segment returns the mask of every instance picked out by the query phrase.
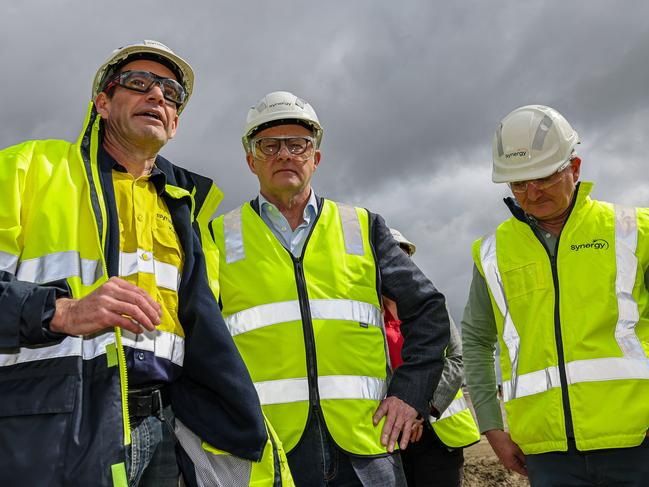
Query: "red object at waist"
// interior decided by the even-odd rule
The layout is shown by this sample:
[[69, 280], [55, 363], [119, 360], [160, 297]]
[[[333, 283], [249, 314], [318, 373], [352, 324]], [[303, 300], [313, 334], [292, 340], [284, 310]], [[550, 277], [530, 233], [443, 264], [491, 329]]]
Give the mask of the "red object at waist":
[[393, 370], [397, 369], [403, 362], [401, 355], [401, 351], [403, 344], [403, 336], [401, 335], [400, 328], [401, 321], [397, 319], [391, 314], [389, 310], [385, 309], [384, 314], [384, 318], [386, 334], [390, 359]]

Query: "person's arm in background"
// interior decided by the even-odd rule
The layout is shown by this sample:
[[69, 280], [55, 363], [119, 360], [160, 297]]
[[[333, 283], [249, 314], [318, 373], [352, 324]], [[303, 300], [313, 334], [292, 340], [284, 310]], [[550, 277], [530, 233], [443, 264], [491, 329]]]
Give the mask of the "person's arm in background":
[[449, 406], [454, 399], [464, 379], [463, 368], [462, 347], [461, 338], [454, 322], [451, 317], [450, 322], [450, 338], [446, 353], [442, 375], [433, 395], [431, 403], [431, 413], [438, 418]]

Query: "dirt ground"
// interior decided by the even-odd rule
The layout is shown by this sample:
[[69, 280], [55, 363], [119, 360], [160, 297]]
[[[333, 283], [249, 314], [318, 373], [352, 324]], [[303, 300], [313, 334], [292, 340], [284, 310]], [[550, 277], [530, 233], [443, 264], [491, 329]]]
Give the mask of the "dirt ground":
[[464, 487], [529, 487], [529, 483], [526, 478], [514, 472], [509, 471], [502, 466], [487, 441], [483, 436], [480, 442], [464, 450], [465, 461], [464, 470]]

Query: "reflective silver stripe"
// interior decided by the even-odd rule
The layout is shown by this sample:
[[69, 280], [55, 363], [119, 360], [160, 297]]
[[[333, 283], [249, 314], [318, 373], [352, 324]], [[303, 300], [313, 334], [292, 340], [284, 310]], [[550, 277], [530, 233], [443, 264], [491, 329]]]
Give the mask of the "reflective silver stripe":
[[560, 381], [559, 370], [557, 366], [554, 366], [524, 374], [517, 376], [516, 390], [514, 390], [511, 381], [503, 381], [503, 398], [505, 402], [513, 399], [527, 396], [547, 391], [555, 387], [560, 387]]
[[540, 151], [543, 150], [544, 141], [548, 133], [550, 128], [553, 124], [553, 120], [546, 114], [541, 121], [536, 131], [531, 147], [531, 149]]
[[119, 257], [119, 268], [118, 272], [120, 277], [124, 277], [139, 273], [155, 274], [156, 286], [163, 288], [169, 289], [177, 292], [179, 287], [179, 271], [174, 265], [159, 261], [154, 259], [152, 252], [146, 251], [138, 248], [137, 251], [132, 253], [120, 252]]
[[[321, 400], [330, 399], [357, 399], [380, 400], [384, 398], [387, 389], [386, 382], [379, 378], [363, 376], [324, 376], [318, 377], [319, 396]], [[306, 378], [294, 378], [271, 381], [255, 382], [255, 387], [262, 405], [282, 404], [309, 400], [308, 382]]]
[[486, 282], [499, 309], [501, 314], [504, 318], [503, 333], [503, 340], [506, 345], [511, 364], [511, 375], [510, 384], [512, 397], [518, 397], [517, 392], [517, 372], [520, 347], [520, 338], [514, 324], [510, 314], [502, 280], [498, 267], [496, 249], [496, 233], [483, 237], [480, 248], [480, 257]]
[[633, 290], [636, 278], [637, 264], [636, 250], [637, 246], [638, 228], [635, 208], [615, 205], [615, 232], [616, 276], [616, 293], [618, 305], [618, 319], [615, 332], [615, 338], [625, 358], [646, 358], [641, 342], [635, 332], [635, 327], [639, 319], [638, 305], [633, 297]]
[[360, 222], [356, 209], [354, 207], [340, 203], [334, 203], [337, 205], [341, 220], [344, 241], [347, 254], [363, 256], [365, 254], [361, 229]]
[[15, 274], [18, 263], [18, 256], [7, 252], [0, 251], [0, 271], [5, 271], [10, 273]]
[[649, 359], [645, 358], [605, 358], [574, 361], [566, 364], [566, 372], [568, 383], [572, 384], [583, 382], [602, 381], [632, 379], [649, 379]]
[[80, 277], [83, 285], [88, 286], [93, 284], [103, 276], [103, 263], [99, 260], [82, 259], [78, 251], [65, 251], [45, 255], [41, 257], [23, 260], [19, 263], [16, 274], [17, 279], [40, 284], [72, 277]]
[[454, 399], [448, 407], [442, 413], [438, 419], [433, 416], [429, 416], [429, 421], [432, 423], [445, 419], [461, 412], [468, 409], [468, 405], [464, 397], [459, 397], [461, 398]]
[[184, 356], [184, 338], [169, 332], [157, 330], [151, 332], [147, 331], [137, 335], [127, 330], [122, 330], [122, 341], [123, 345], [139, 350], [154, 352], [154, 356], [166, 359], [180, 366], [183, 366]]
[[28, 347], [23, 347], [14, 353], [4, 353], [0, 354], [0, 366], [9, 366], [17, 364], [49, 359], [75, 356], [79, 356], [88, 361], [105, 353], [106, 345], [110, 343], [115, 343], [115, 337], [113, 332], [109, 331], [93, 337], [84, 339], [80, 337], [72, 336], [67, 337], [57, 344], [48, 346]]
[[[232, 336], [237, 335], [271, 325], [291, 321], [301, 320], [301, 316], [299, 303], [297, 300], [259, 305], [239, 312], [224, 318]], [[383, 316], [380, 309], [368, 303], [350, 300], [313, 300], [309, 301], [312, 319], [348, 320], [383, 328]]]
[[239, 207], [225, 214], [223, 220], [224, 241], [226, 257], [226, 263], [229, 264], [244, 259], [245, 255], [242, 231], [242, 207]]

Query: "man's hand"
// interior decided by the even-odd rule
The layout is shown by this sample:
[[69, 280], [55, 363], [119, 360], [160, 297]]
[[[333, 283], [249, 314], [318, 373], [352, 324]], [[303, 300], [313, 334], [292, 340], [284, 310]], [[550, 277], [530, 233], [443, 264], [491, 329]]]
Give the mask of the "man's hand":
[[502, 463], [505, 467], [527, 477], [527, 472], [525, 455], [518, 446], [511, 439], [510, 434], [501, 430], [495, 429], [484, 432], [492, 448]]
[[411, 437], [412, 429], [418, 415], [417, 411], [405, 402], [394, 396], [389, 396], [382, 401], [373, 416], [373, 422], [376, 427], [382, 417], [387, 416], [381, 434], [381, 443], [387, 447], [387, 451], [391, 453], [394, 451], [394, 446], [401, 433], [401, 440], [399, 444], [401, 449], [406, 449]]
[[160, 322], [162, 310], [160, 305], [156, 302], [142, 289], [117, 277], [112, 277], [105, 283], [86, 296], [80, 299], [57, 298], [55, 313], [50, 323], [50, 331], [72, 335], [84, 335], [94, 333], [110, 327], [118, 326], [137, 334], [142, 333], [143, 328], [152, 332]]
[[419, 441], [422, 437], [424, 428], [423, 423], [424, 419], [420, 417], [420, 418], [415, 420], [412, 427], [410, 438], [410, 443], [414, 443]]

